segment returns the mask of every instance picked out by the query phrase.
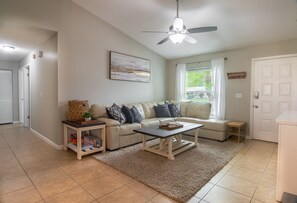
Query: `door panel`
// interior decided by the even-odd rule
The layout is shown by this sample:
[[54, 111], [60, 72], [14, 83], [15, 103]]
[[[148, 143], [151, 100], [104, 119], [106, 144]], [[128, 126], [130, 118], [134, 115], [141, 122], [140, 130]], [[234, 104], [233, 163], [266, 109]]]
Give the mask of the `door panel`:
[[12, 91], [12, 71], [2, 70], [0, 70], [0, 124], [7, 123], [12, 123], [13, 121], [13, 109], [12, 104], [13, 106]]
[[282, 58], [267, 60], [260, 60], [255, 62], [254, 91], [259, 91], [259, 98], [254, 97], [253, 101], [254, 111], [254, 116], [253, 121], [254, 125], [253, 134], [253, 138], [268, 141], [277, 142], [278, 140], [276, 118], [282, 113], [289, 110], [296, 110], [296, 106], [291, 104], [296, 103], [297, 99], [297, 57], [289, 57], [287, 58]]

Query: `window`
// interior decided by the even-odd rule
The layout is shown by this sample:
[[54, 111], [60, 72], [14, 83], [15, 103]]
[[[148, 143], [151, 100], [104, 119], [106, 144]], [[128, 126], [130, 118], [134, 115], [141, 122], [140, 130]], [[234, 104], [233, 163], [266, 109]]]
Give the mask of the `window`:
[[203, 64], [203, 65], [199, 62], [195, 63], [183, 64], [177, 64], [176, 71], [176, 100], [187, 100], [201, 102], [207, 102], [211, 103], [211, 117], [224, 120], [225, 116], [225, 89], [224, 66], [224, 58], [217, 59], [213, 59], [207, 64]]
[[210, 67], [204, 67], [202, 68], [188, 68], [186, 72], [186, 83], [185, 94], [186, 100], [188, 100], [200, 102], [208, 102], [212, 103], [213, 97], [213, 90], [212, 75], [212, 71]]

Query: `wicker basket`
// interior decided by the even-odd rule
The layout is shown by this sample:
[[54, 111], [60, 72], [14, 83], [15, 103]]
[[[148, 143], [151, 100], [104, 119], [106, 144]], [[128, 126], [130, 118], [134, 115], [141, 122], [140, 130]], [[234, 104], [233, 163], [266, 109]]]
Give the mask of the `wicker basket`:
[[82, 100], [84, 101], [76, 100], [71, 100], [73, 101], [68, 101], [68, 120], [71, 121], [79, 121], [83, 120], [83, 115], [84, 113], [89, 111], [89, 109], [88, 100]]

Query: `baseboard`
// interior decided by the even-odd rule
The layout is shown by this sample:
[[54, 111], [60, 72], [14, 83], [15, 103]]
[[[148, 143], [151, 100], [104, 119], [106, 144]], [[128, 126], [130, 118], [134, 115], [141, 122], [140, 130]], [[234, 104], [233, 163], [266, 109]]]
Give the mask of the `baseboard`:
[[52, 146], [58, 150], [62, 150], [63, 149], [63, 145], [58, 145], [47, 138], [43, 135], [31, 128], [29, 129], [33, 132], [40, 138]]
[[21, 122], [19, 121], [13, 121], [13, 124], [19, 124]]

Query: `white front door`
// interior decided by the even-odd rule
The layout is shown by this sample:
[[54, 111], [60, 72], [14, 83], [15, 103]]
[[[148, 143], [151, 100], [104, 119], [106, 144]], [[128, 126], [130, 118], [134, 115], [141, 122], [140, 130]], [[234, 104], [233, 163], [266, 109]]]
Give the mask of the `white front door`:
[[274, 142], [278, 142], [278, 133], [276, 121], [276, 118], [285, 111], [292, 110], [297, 110], [297, 57], [286, 57], [282, 58], [255, 60], [254, 65], [254, 69], [253, 106], [253, 138], [256, 139]]
[[8, 123], [12, 123], [13, 121], [13, 107], [12, 88], [12, 71], [8, 70], [0, 70], [0, 124]]

